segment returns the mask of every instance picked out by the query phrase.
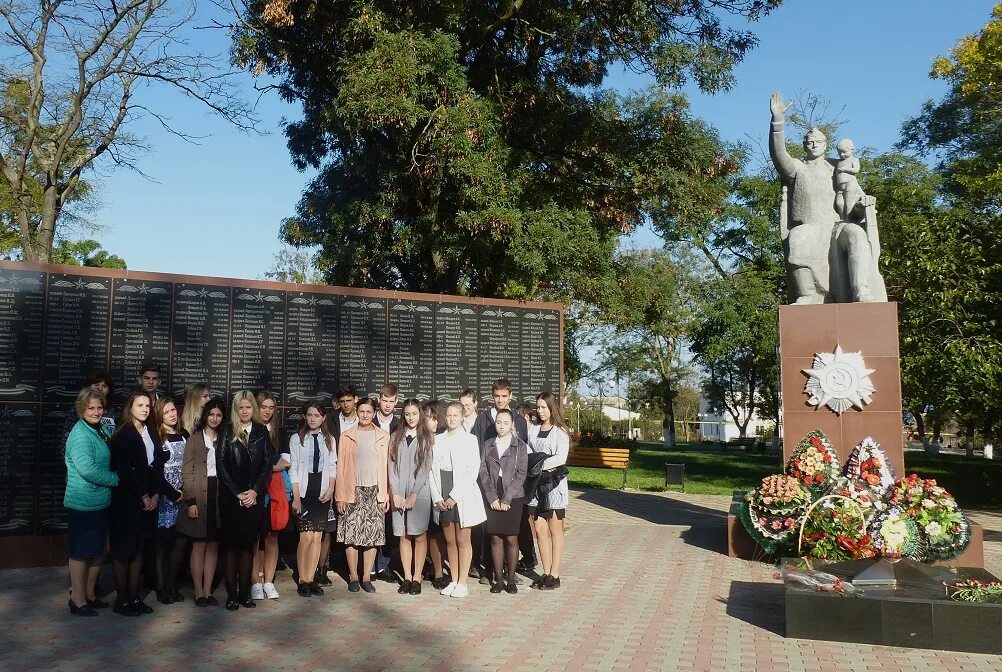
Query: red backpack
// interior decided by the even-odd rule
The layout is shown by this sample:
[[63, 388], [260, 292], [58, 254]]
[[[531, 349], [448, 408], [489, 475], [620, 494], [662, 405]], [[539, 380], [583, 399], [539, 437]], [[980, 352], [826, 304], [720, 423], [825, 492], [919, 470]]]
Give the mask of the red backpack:
[[271, 529], [276, 532], [284, 529], [288, 524], [290, 516], [290, 504], [286, 494], [285, 485], [282, 472], [273, 472], [269, 480], [267, 490], [270, 500], [269, 506]]

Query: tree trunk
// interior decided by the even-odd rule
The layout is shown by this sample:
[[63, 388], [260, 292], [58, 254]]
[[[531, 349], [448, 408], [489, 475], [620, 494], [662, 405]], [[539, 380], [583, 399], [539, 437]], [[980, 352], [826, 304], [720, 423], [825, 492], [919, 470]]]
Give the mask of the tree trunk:
[[667, 450], [674, 450], [677, 444], [676, 439], [674, 402], [675, 392], [673, 384], [669, 382], [665, 386], [666, 392], [664, 398], [664, 406], [665, 410], [663, 424], [663, 429], [664, 445]]
[[912, 414], [916, 422], [916, 428], [918, 437], [924, 448], [927, 452], [930, 450], [930, 446], [929, 439], [926, 433], [925, 424], [925, 419], [922, 413], [917, 410], [912, 410]]

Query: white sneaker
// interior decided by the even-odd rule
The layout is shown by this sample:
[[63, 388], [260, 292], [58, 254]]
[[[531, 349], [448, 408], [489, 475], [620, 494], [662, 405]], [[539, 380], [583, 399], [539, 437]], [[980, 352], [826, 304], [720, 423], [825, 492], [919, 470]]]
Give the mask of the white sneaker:
[[451, 596], [458, 584], [454, 582], [450, 582], [445, 588], [440, 591], [440, 594], [444, 596]]
[[467, 597], [469, 593], [467, 585], [463, 584], [457, 584], [452, 592], [451, 591], [450, 597], [457, 598], [463, 598]]
[[252, 599], [257, 600], [261, 600], [265, 599], [263, 587], [262, 583], [256, 583], [252, 585], [250, 595]]
[[263, 591], [265, 595], [268, 599], [279, 599], [279, 594], [273, 583], [263, 583]]

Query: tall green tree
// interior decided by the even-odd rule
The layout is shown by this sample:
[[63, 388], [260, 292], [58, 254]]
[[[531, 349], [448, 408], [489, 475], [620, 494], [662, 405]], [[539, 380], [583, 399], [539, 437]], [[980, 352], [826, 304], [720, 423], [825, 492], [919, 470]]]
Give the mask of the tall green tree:
[[[724, 90], [731, 82], [731, 68], [756, 42], [749, 32], [728, 27], [731, 17], [756, 20], [778, 5], [780, 0], [704, 0], [682, 3], [657, 1], [592, 3], [516, 2], [389, 3], [377, 0], [345, 1], [266, 0], [249, 3], [236, 39], [236, 56], [252, 71], [276, 76], [281, 95], [303, 104], [303, 118], [286, 126], [294, 164], [321, 169], [307, 189], [295, 215], [283, 223], [283, 235], [291, 244], [320, 245], [328, 280], [354, 285], [519, 298], [564, 297], [604, 273], [614, 254], [616, 239], [650, 217], [683, 222], [707, 217], [721, 203], [727, 166], [715, 134], [692, 117], [683, 98], [667, 91], [691, 80], [707, 91]], [[640, 94], [623, 96], [603, 89], [610, 70], [621, 66], [653, 75], [658, 85]]]
[[62, 239], [55, 246], [52, 255], [52, 263], [79, 266], [125, 269], [127, 265], [124, 259], [103, 249], [99, 242], [91, 239], [73, 241]]

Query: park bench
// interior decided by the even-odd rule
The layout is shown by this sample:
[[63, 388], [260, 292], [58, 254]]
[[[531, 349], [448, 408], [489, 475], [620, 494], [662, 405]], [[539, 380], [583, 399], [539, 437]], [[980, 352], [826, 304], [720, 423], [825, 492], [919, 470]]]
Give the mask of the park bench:
[[618, 469], [623, 471], [623, 484], [620, 488], [625, 490], [630, 459], [630, 448], [575, 446], [568, 453], [567, 466], [598, 468]]
[[722, 451], [726, 452], [726, 449], [730, 447], [743, 448], [747, 451], [753, 447], [759, 439], [753, 435], [749, 437], [741, 437], [733, 438], [722, 444]]

